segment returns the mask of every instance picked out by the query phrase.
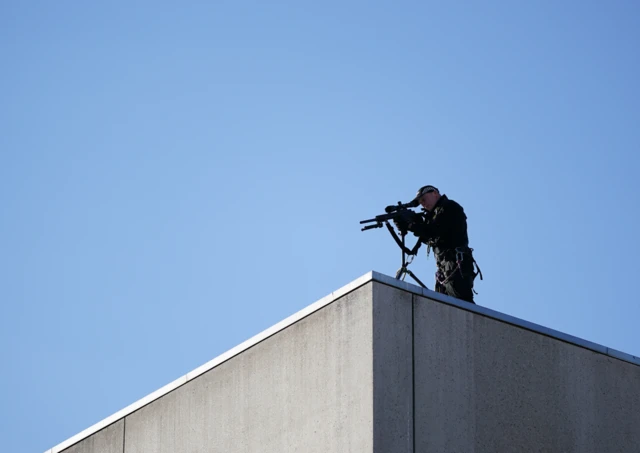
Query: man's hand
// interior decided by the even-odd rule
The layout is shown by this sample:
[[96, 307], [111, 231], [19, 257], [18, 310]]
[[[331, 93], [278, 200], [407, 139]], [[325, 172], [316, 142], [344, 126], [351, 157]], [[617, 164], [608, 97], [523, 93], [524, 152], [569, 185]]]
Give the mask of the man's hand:
[[393, 221], [397, 229], [400, 233], [405, 234], [408, 230], [408, 224], [401, 218], [394, 218]]
[[396, 227], [400, 232], [405, 233], [408, 231], [414, 231], [414, 227], [421, 221], [420, 215], [410, 210], [406, 210], [399, 212], [397, 217], [393, 219], [393, 221]]

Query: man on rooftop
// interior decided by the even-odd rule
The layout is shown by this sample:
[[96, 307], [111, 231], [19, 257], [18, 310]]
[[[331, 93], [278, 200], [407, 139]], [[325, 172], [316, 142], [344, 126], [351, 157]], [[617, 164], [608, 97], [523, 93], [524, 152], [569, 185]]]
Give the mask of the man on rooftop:
[[474, 250], [470, 248], [467, 230], [467, 217], [461, 205], [440, 192], [436, 187], [428, 185], [420, 188], [417, 193], [414, 201], [420, 204], [425, 212], [425, 216], [411, 216], [401, 217], [395, 220], [396, 227], [402, 231], [411, 231], [422, 242], [428, 246], [428, 251], [433, 250], [436, 260], [437, 267], [435, 288], [437, 292], [443, 293], [471, 303], [475, 303], [473, 299], [473, 287], [475, 278], [479, 273], [482, 280], [482, 273], [474, 271], [477, 266], [472, 254]]

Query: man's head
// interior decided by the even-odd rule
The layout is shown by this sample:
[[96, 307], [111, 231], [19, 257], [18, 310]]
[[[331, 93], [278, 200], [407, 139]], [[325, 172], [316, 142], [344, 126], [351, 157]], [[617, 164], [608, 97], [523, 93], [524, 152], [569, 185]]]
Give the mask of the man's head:
[[439, 199], [441, 195], [436, 187], [429, 185], [421, 187], [418, 191], [414, 200], [418, 202], [424, 209], [429, 211], [433, 209]]

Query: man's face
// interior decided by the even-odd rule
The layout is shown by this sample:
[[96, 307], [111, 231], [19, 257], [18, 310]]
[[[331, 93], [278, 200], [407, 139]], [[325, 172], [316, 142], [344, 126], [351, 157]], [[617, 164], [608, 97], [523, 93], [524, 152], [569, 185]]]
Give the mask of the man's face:
[[433, 209], [438, 200], [440, 196], [437, 191], [433, 191], [424, 194], [420, 197], [419, 202], [424, 209], [429, 211]]

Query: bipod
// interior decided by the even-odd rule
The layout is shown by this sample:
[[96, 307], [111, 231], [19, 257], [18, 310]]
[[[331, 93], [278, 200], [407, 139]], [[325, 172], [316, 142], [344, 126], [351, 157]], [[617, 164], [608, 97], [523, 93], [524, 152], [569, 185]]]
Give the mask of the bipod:
[[[406, 232], [401, 230], [401, 235], [402, 239], [401, 244], [391, 226], [387, 222], [387, 226], [394, 237], [400, 246], [402, 253], [402, 266], [396, 273], [395, 278], [403, 281], [406, 274], [413, 278], [422, 288], [428, 288], [418, 278], [412, 271], [408, 269], [408, 265], [413, 261], [413, 257], [408, 263], [406, 257], [408, 250], [405, 245], [405, 240]], [[414, 250], [408, 251], [411, 255], [415, 256], [420, 244], [419, 241]]]

